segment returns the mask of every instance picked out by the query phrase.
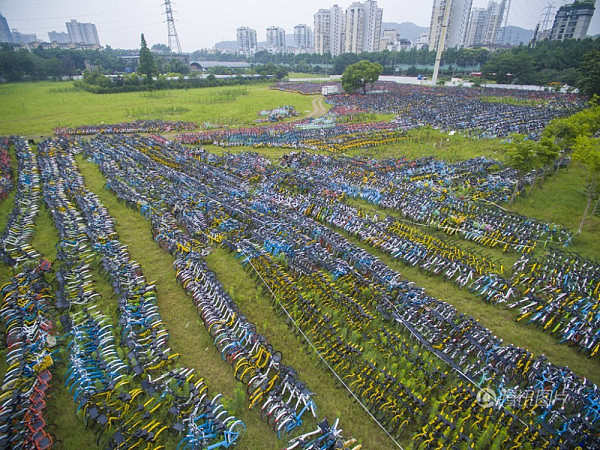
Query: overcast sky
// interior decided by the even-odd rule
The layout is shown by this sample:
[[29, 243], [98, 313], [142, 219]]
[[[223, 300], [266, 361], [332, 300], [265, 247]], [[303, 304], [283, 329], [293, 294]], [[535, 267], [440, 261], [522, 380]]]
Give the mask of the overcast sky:
[[[101, 43], [116, 48], [138, 48], [140, 43], [140, 33], [144, 33], [148, 44], [167, 43], [168, 34], [163, 0], [0, 0], [0, 13], [7, 19], [10, 29], [15, 28], [24, 33], [36, 33], [38, 39], [48, 40], [47, 31], [66, 31], [65, 22], [71, 19], [96, 24]], [[331, 7], [337, 1], [308, 0], [172, 0], [177, 32], [183, 51], [189, 52], [202, 48], [209, 48], [219, 41], [236, 39], [235, 32], [237, 27], [244, 25], [257, 29], [258, 41], [266, 40], [266, 28], [272, 25], [284, 27], [291, 35], [295, 24], [306, 24], [313, 27], [313, 15], [318, 9]], [[378, 0], [378, 5], [383, 9], [383, 22], [412, 22], [418, 25], [429, 27], [433, 0]], [[543, 10], [550, 0], [512, 0], [508, 24], [530, 29], [543, 19]], [[597, 7], [588, 34], [600, 34], [600, 7]], [[336, 3], [345, 10], [352, 0], [340, 0]], [[473, 0], [473, 6], [487, 6], [487, 0]], [[565, 0], [553, 0], [555, 7], [564, 4]]]

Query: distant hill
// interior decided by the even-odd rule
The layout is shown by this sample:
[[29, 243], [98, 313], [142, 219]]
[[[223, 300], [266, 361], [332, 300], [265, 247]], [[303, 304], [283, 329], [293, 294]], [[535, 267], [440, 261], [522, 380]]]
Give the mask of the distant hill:
[[386, 29], [394, 29], [399, 31], [401, 38], [405, 38], [410, 40], [414, 43], [418, 38], [420, 34], [428, 33], [429, 29], [428, 27], [419, 26], [411, 22], [395, 23], [397, 22], [383, 22], [381, 27], [382, 31]]
[[516, 45], [522, 43], [526, 44], [530, 42], [533, 37], [534, 30], [530, 30], [515, 26], [507, 26], [505, 30], [503, 26], [500, 28], [498, 36], [500, 37], [499, 42], [503, 44]]

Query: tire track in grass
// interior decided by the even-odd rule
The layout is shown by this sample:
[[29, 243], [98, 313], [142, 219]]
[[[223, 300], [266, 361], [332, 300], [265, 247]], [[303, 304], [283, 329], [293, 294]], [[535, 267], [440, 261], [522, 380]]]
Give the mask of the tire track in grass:
[[[205, 379], [211, 393], [215, 394], [219, 392], [226, 396], [232, 397], [237, 384], [230, 366], [221, 357], [213, 345], [213, 341], [198, 315], [191, 299], [175, 279], [175, 272], [172, 266], [174, 259], [170, 254], [160, 248], [152, 238], [150, 223], [139, 214], [118, 201], [116, 196], [104, 188], [105, 180], [97, 166], [78, 155], [76, 161], [87, 187], [95, 193], [117, 222], [116, 228], [121, 242], [127, 245], [132, 258], [139, 263], [147, 280], [155, 280], [159, 310], [169, 332], [169, 341], [173, 350], [180, 353], [179, 364], [195, 368]], [[231, 412], [246, 423], [247, 432], [237, 448], [245, 448], [276, 449], [285, 446], [284, 442], [278, 440], [269, 426], [260, 420], [259, 414], [255, 411], [248, 411], [246, 400], [245, 405], [238, 411]]]

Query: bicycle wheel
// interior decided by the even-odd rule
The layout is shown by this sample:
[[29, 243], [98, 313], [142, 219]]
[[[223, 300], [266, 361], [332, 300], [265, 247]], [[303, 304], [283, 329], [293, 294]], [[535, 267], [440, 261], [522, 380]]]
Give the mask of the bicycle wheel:
[[227, 441], [230, 446], [234, 444], [237, 440], [243, 437], [246, 431], [246, 427], [243, 421], [239, 420], [235, 420], [229, 426], [225, 435]]

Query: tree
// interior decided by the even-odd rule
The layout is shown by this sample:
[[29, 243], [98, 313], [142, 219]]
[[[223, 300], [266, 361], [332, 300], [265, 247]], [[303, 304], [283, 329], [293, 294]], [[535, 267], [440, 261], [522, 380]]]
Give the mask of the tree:
[[146, 76], [148, 80], [151, 80], [153, 75], [159, 74], [158, 73], [157, 67], [152, 54], [148, 48], [146, 42], [145, 38], [143, 32], [141, 35], [141, 47], [139, 53], [139, 65], [136, 71]]
[[586, 53], [583, 57], [579, 66], [580, 75], [575, 85], [585, 94], [591, 96], [595, 94], [600, 95], [600, 50], [594, 50]]
[[534, 57], [526, 51], [518, 49], [517, 51], [506, 51], [494, 53], [484, 65], [481, 70], [486, 78], [494, 79], [499, 83], [513, 83], [526, 84], [534, 81]]
[[594, 201], [596, 202], [594, 210], [598, 207], [600, 188], [600, 139], [582, 135], [576, 138], [573, 147], [573, 160], [579, 162], [583, 167], [585, 171], [585, 188], [587, 196], [587, 202], [581, 222], [578, 229], [578, 234], [580, 234], [587, 218], [591, 206]]
[[[536, 151], [536, 155], [539, 162], [542, 168], [542, 183], [547, 172], [548, 168], [554, 165], [559, 157], [561, 151], [552, 138], [542, 137], [538, 144]], [[531, 190], [533, 190], [535, 179], [532, 185]]]
[[516, 170], [518, 174], [518, 178], [509, 202], [509, 204], [512, 204], [521, 185], [526, 174], [537, 167], [539, 163], [537, 156], [537, 148], [538, 144], [534, 141], [526, 138], [526, 136], [518, 134], [513, 134], [506, 154], [509, 165]]
[[342, 86], [344, 91], [350, 93], [354, 92], [360, 88], [366, 93], [366, 88], [367, 84], [371, 84], [377, 81], [383, 70], [383, 67], [378, 63], [373, 63], [366, 60], [362, 60], [354, 64], [349, 65], [344, 71], [342, 75]]

